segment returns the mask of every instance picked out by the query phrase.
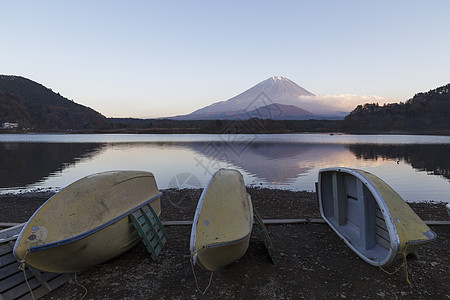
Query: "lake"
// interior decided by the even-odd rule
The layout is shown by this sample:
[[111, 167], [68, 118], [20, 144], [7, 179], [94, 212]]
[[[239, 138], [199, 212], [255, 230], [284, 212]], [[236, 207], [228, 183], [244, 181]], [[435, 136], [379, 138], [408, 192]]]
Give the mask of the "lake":
[[450, 203], [450, 136], [390, 135], [293, 134], [203, 135], [199, 134], [167, 135], [126, 135], [26, 134], [1, 134], [0, 139], [0, 193], [23, 192], [38, 189], [49, 189], [58, 190], [79, 179], [90, 174], [108, 170], [146, 170], [154, 173], [160, 189], [173, 188], [197, 188], [205, 186], [214, 172], [220, 168], [235, 168], [243, 173], [246, 185], [273, 188], [313, 191], [319, 170], [326, 167], [339, 166], [363, 169], [377, 175], [388, 183], [408, 202], [434, 200]]

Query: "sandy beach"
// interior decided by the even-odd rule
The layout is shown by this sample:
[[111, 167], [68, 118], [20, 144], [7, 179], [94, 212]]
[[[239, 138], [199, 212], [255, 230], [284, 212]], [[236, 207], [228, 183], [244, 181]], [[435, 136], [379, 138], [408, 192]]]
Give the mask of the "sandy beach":
[[[450, 242], [450, 225], [430, 225], [439, 237], [419, 250], [420, 259], [408, 257], [406, 265], [399, 261], [385, 270], [367, 264], [346, 246], [326, 223], [301, 223], [284, 225], [266, 225], [278, 256], [278, 265], [273, 265], [257, 229], [253, 231], [248, 251], [242, 259], [213, 274], [210, 286], [203, 296], [197, 289], [189, 258], [189, 246], [190, 226], [165, 226], [169, 239], [157, 261], [153, 261], [142, 243], [117, 258], [78, 274], [75, 278], [41, 299], [80, 299], [85, 294], [85, 299], [294, 299], [450, 299]], [[314, 193], [254, 188], [248, 188], [254, 207], [264, 219], [319, 219], [320, 215]], [[52, 191], [0, 196], [0, 222], [25, 222], [42, 203], [52, 195]], [[197, 202], [201, 193], [201, 189], [163, 190], [161, 219], [165, 221], [176, 220], [192, 221]], [[410, 203], [410, 205], [423, 220], [450, 221], [443, 204], [427, 203]], [[202, 290], [208, 285], [210, 273], [195, 266], [195, 272], [199, 285]]]

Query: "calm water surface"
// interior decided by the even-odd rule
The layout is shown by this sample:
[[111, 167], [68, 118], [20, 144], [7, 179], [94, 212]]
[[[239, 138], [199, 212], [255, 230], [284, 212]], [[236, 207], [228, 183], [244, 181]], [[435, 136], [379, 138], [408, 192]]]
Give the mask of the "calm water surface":
[[247, 185], [298, 190], [313, 191], [319, 169], [336, 166], [364, 169], [380, 177], [388, 183], [407, 201], [420, 201], [429, 200], [450, 202], [450, 137], [444, 136], [383, 135], [296, 134], [276, 135], [83, 135], [28, 134], [24, 135], [0, 135], [0, 193], [28, 191], [40, 188], [61, 189], [76, 180], [93, 173], [109, 170], [135, 169], [154, 172], [160, 189], [175, 187], [205, 187], [213, 172], [222, 167], [235, 168], [243, 173]]

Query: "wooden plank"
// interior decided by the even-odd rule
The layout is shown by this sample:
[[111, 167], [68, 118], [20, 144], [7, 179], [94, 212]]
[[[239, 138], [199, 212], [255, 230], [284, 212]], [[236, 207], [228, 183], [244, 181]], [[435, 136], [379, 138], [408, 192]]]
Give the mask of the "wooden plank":
[[376, 216], [379, 218], [385, 219], [384, 218], [384, 217], [379, 207], [378, 206], [377, 204], [376, 212]]
[[19, 263], [14, 263], [3, 267], [1, 267], [0, 278], [0, 282], [1, 284], [1, 280], [16, 273], [21, 272], [23, 272], [18, 269], [19, 265]]
[[0, 256], [5, 255], [11, 252], [12, 251], [12, 247], [8, 244], [10, 243], [2, 243], [4, 244], [0, 244]]
[[26, 223], [12, 223], [4, 222], [0, 222], [0, 227], [10, 227], [23, 224], [23, 225]]
[[9, 242], [2, 241], [0, 244], [0, 300], [7, 299], [15, 299], [26, 300], [37, 299], [45, 295], [50, 291], [60, 286], [69, 280], [73, 274], [59, 274], [40, 271], [27, 266], [25, 272], [29, 285], [32, 290], [33, 296], [31, 294], [25, 279], [24, 272], [18, 269], [20, 265], [17, 261], [12, 253], [14, 244], [12, 241], [16, 239], [14, 236], [16, 232], [20, 232], [24, 224], [15, 224], [16, 226], [1, 230], [2, 237], [9, 237]]
[[[67, 274], [60, 274], [40, 271], [36, 269], [27, 266], [26, 271], [27, 279], [33, 292], [34, 299], [37, 299], [49, 293], [49, 291], [53, 290], [65, 283], [73, 276], [73, 273]], [[4, 267], [1, 272], [8, 271], [11, 275], [4, 280], [0, 280], [0, 299], [33, 299], [30, 293], [24, 277], [23, 271], [18, 270], [19, 263], [17, 263], [7, 267], [6, 271]]]
[[2, 238], [0, 239], [0, 243], [4, 243], [10, 241], [17, 240], [17, 239], [19, 235], [20, 234], [16, 234], [7, 238]]
[[39, 287], [33, 290], [33, 295], [32, 297], [30, 293], [25, 294], [22, 296], [17, 298], [16, 300], [29, 300], [38, 299], [48, 294], [48, 291], [42, 287]]
[[[321, 219], [311, 218], [313, 219], [263, 219], [264, 224], [274, 224], [272, 225], [281, 224], [293, 224], [297, 223], [302, 224], [311, 224], [309, 223], [318, 224], [326, 224], [325, 220]], [[160, 222], [165, 226], [188, 226], [192, 225], [193, 221], [187, 220], [168, 220], [164, 221]], [[430, 225], [450, 225], [450, 221], [424, 221], [425, 224]]]
[[[46, 283], [52, 288], [49, 290], [53, 290], [57, 288], [68, 281], [73, 277], [73, 273], [65, 274], [58, 274], [54, 273], [42, 272], [42, 274], [47, 274], [45, 275], [52, 274], [56, 276], [55, 278]], [[18, 300], [29, 300], [41, 298], [49, 293], [48, 289], [42, 286], [40, 286], [36, 288], [32, 288], [33, 290], [33, 298], [29, 292], [28, 287], [26, 287], [27, 289], [27, 293], [21, 295], [16, 298]], [[22, 287], [21, 287], [20, 291], [23, 291]], [[25, 281], [24, 283], [21, 283], [26, 285]], [[8, 299], [10, 298], [5, 298]]]
[[389, 242], [390, 244], [390, 239], [387, 233], [388, 232], [379, 231], [381, 232], [377, 232], [377, 235], [376, 233], [377, 238], [383, 239]]
[[[12, 288], [21, 282], [24, 282], [25, 278], [23, 271], [21, 271], [17, 269], [19, 272], [0, 281], [0, 294], [2, 294], [6, 291]], [[27, 268], [25, 273], [28, 279], [32, 277], [33, 277], [33, 273]]]
[[[2, 296], [6, 299], [16, 299], [20, 297], [22, 297], [29, 293], [29, 289], [25, 281], [23, 280], [20, 284], [2, 294]], [[39, 283], [37, 279], [33, 278], [29, 278], [28, 280], [28, 284], [30, 285], [31, 290], [33, 290], [39, 287]]]
[[390, 240], [388, 237], [387, 239], [385, 235], [379, 234], [378, 231], [375, 237], [376, 243], [380, 244], [384, 247], [383, 243], [385, 242], [386, 243], [390, 245]]
[[310, 219], [263, 219], [264, 224], [281, 224], [279, 225], [286, 224], [293, 224], [297, 223], [302, 224], [306, 224], [310, 223], [317, 224], [324, 224], [327, 222], [326, 221], [322, 219], [318, 219], [312, 218]]
[[270, 219], [264, 219], [262, 220], [264, 224], [287, 224], [304, 223], [309, 223], [309, 220], [307, 219], [274, 219], [276, 220]]
[[424, 221], [425, 224], [430, 225], [435, 225], [446, 226], [450, 225], [450, 221]]
[[[302, 223], [307, 224], [311, 223], [316, 224], [326, 224], [325, 220], [321, 219], [311, 218], [313, 219], [263, 219], [264, 224], [269, 224], [274, 225], [281, 224], [279, 225], [286, 224], [297, 224], [295, 223], [304, 224]], [[160, 222], [165, 226], [188, 226], [192, 225], [193, 221], [183, 220], [180, 221], [176, 220], [169, 220], [165, 221]]]
[[379, 227], [377, 227], [376, 234], [377, 235], [389, 241], [390, 240], [389, 233], [385, 230]]
[[387, 227], [384, 219], [378, 218], [378, 216], [375, 220], [376, 224], [377, 227], [381, 228], [386, 231], [387, 231]]
[[20, 224], [4, 229], [0, 230], [0, 245], [3, 244], [4, 244], [9, 241], [16, 240], [20, 233], [24, 225], [25, 224]]
[[34, 276], [39, 282], [41, 286], [43, 286], [49, 293], [51, 289], [50, 288], [48, 285], [48, 284], [43, 278], [41, 274], [41, 271], [33, 268], [28, 268], [26, 269], [30, 269], [30, 270]]
[[193, 221], [185, 220], [187, 221], [184, 220], [180, 221], [162, 221], [162, 224], [165, 226], [179, 226], [192, 225], [193, 223]]
[[376, 239], [377, 244], [378, 244], [387, 249], [391, 248], [390, 247], [390, 242], [386, 240], [378, 235], [377, 234]]
[[11, 252], [6, 255], [1, 256], [0, 259], [0, 269], [3, 266], [5, 266], [17, 261], [12, 252]]

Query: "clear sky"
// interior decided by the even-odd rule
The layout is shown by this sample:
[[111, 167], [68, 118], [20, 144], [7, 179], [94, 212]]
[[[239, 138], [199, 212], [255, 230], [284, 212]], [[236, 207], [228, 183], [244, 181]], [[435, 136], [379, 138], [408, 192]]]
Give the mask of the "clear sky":
[[22, 76], [38, 82], [69, 99], [92, 108], [109, 117], [153, 117], [186, 114], [211, 103], [228, 99], [272, 76], [285, 76], [316, 95], [349, 95], [353, 98], [370, 99], [391, 102], [405, 101], [418, 92], [424, 92], [450, 82], [450, 0], [366, 1], [325, 0], [303, 1], [132, 1], [93, 0], [61, 1], [0, 1], [0, 74]]

